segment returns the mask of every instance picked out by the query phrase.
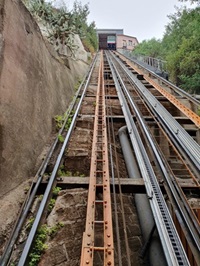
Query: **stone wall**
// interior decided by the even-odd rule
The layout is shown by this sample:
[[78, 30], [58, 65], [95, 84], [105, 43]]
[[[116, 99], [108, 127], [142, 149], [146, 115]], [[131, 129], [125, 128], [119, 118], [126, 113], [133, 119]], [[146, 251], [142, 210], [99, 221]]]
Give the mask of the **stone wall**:
[[77, 79], [83, 76], [87, 69], [87, 64], [82, 61], [67, 60], [68, 67], [63, 64], [59, 58], [55, 58], [44, 39], [37, 24], [20, 0], [9, 0], [5, 1], [1, 1], [0, 8], [1, 12], [0, 21], [0, 166], [0, 196], [11, 190], [36, 172], [35, 165], [37, 159], [49, 137], [52, 130], [52, 119], [55, 115], [64, 113], [74, 93], [73, 89]]
[[[47, 220], [47, 224], [49, 228], [55, 227], [58, 223], [62, 223], [63, 227], [56, 232], [55, 236], [49, 237], [46, 243], [48, 247], [40, 259], [39, 266], [76, 266], [80, 265], [82, 243], [82, 239], [85, 228], [87, 201], [88, 190], [78, 188], [76, 189], [71, 189], [61, 191], [57, 199], [54, 207]], [[139, 256], [142, 247], [141, 234], [135, 206], [133, 196], [125, 193], [122, 197], [124, 212], [125, 227], [124, 225], [122, 215], [122, 207], [120, 203], [120, 195], [116, 196], [119, 231], [121, 258], [122, 265], [124, 266], [128, 265], [127, 257], [130, 257], [131, 265], [134, 266], [141, 266], [145, 265]], [[121, 264], [119, 262], [118, 245], [116, 234], [116, 220], [113, 218], [114, 245], [115, 253], [115, 261], [114, 265], [117, 266]], [[96, 253], [94, 265], [100, 266], [103, 265], [102, 253]], [[97, 228], [96, 231], [96, 239], [102, 243], [103, 243], [102, 229], [99, 233]], [[128, 254], [127, 254], [125, 238], [125, 231], [127, 234], [128, 246]], [[98, 193], [98, 199], [102, 199], [102, 195]], [[112, 209], [114, 217], [114, 205]], [[98, 209], [95, 215], [99, 215]]]
[[87, 197], [88, 191], [83, 189], [74, 189], [68, 190], [61, 191], [57, 200], [54, 208], [49, 216], [47, 220], [47, 224], [50, 228], [54, 226], [58, 223], [62, 223], [63, 227], [51, 238], [48, 239], [47, 243], [48, 247], [46, 251], [39, 262], [39, 266], [46, 266], [44, 265], [55, 266], [61, 265], [70, 266], [76, 266], [80, 265], [80, 261], [82, 242], [82, 238], [85, 227], [85, 222], [87, 203]]

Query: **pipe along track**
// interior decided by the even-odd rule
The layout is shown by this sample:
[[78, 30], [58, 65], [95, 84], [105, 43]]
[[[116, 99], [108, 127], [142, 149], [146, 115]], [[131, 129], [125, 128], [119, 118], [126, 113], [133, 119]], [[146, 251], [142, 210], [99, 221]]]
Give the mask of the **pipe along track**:
[[[156, 158], [168, 184], [176, 202], [185, 224], [188, 228], [188, 231], [190, 235], [190, 239], [195, 245], [194, 252], [198, 261], [199, 257], [200, 243], [199, 234], [200, 230], [199, 223], [196, 219], [193, 219], [193, 215], [187, 207], [187, 203], [185, 203], [185, 198], [182, 197], [181, 203], [179, 197], [177, 190], [178, 188], [174, 186], [173, 182], [171, 182], [170, 176], [154, 143], [152, 140], [147, 128], [142, 118], [140, 113], [138, 112], [137, 107], [134, 103], [131, 97], [118, 73], [118, 78], [120, 82], [120, 85], [118, 83], [118, 88], [121, 84], [121, 86], [125, 92], [126, 96], [131, 104], [135, 112], [139, 122], [143, 130], [156, 157]], [[161, 108], [165, 113], [165, 120], [164, 122], [168, 125], [166, 129], [171, 130], [171, 124], [173, 128], [174, 123], [178, 128], [183, 133], [184, 137], [182, 140], [182, 145], [186, 151], [191, 152], [190, 155], [195, 151], [196, 152], [194, 157], [196, 161], [197, 169], [199, 170], [200, 163], [200, 151], [199, 146], [183, 129], [174, 119], [162, 106], [143, 86], [132, 74], [131, 76], [130, 70], [127, 70], [125, 66], [117, 59], [116, 59], [122, 68], [126, 73], [131, 80], [141, 91], [142, 89], [143, 94], [148, 93], [148, 96], [145, 95], [145, 98], [149, 100], [150, 105], [152, 101], [156, 101], [156, 105], [160, 105], [159, 113], [156, 107], [156, 116], [161, 115]], [[121, 99], [121, 104], [124, 106], [126, 103], [125, 99]], [[125, 115], [125, 119], [132, 116], [129, 112], [129, 115]], [[169, 115], [170, 122], [167, 124], [168, 118], [167, 120], [167, 115]], [[130, 125], [129, 129], [131, 133], [133, 126]], [[182, 205], [182, 201], [186, 206], [184, 209]], [[152, 191], [151, 187], [148, 192]], [[116, 74], [118, 72], [115, 67]], [[192, 161], [193, 161], [193, 157], [190, 157]], [[160, 123], [164, 120], [162, 119]], [[187, 142], [184, 140], [187, 139]], [[136, 138], [136, 136], [133, 137]]]
[[122, 85], [125, 88], [124, 84], [116, 68], [110, 60], [110, 65], [115, 84], [123, 111], [130, 137], [137, 159], [139, 163], [140, 170], [145, 181], [147, 193], [150, 199], [150, 204], [154, 215], [155, 221], [161, 240], [165, 254], [168, 265], [189, 265], [189, 263], [171, 218], [167, 207], [158, 184], [156, 177], [154, 173], [150, 162], [146, 153], [139, 134], [132, 118], [132, 116], [127, 103], [121, 89]]
[[[139, 172], [144, 181], [147, 196], [161, 243], [167, 265], [199, 265], [200, 257], [199, 221], [188, 204], [186, 194], [177, 180], [172, 169], [168, 165], [167, 160], [155, 142], [146, 121], [136, 103], [141, 98], [141, 102], [158, 125], [160, 130], [176, 153], [179, 161], [183, 162], [184, 166], [191, 175], [191, 179], [195, 185], [195, 189], [199, 191], [200, 149], [198, 144], [173, 117], [156, 98], [149, 92], [127, 64], [124, 64], [124, 59], [119, 59], [114, 53], [106, 51], [97, 54], [74, 99], [69, 109], [59, 135], [62, 134], [68, 118], [73, 108], [74, 112], [71, 124], [65, 136], [52, 172], [29, 234], [18, 262], [19, 266], [27, 265], [28, 257], [38, 228], [42, 221], [47, 204], [51, 197], [52, 190], [56, 183], [57, 173], [77, 121], [82, 104], [95, 71], [98, 73], [98, 82], [95, 108], [93, 137], [90, 168], [89, 188], [85, 229], [83, 233], [82, 250], [80, 265], [99, 265], [98, 259], [100, 255], [102, 265], [123, 265], [121, 250], [115, 186], [115, 168], [117, 175], [122, 213], [122, 217], [124, 228], [127, 222], [125, 218], [119, 172], [120, 165], [115, 160], [117, 152], [116, 151], [115, 134], [113, 122], [112, 113], [112, 107], [107, 104], [110, 100], [105, 89], [104, 80], [108, 72], [112, 80], [123, 115], [123, 123], [127, 129]], [[57, 137], [47, 156], [36, 175], [35, 180], [24, 204], [18, 219], [1, 258], [1, 265], [8, 265], [12, 251], [44, 175], [46, 169], [58, 142]], [[178, 234], [172, 215], [168, 208], [157, 177], [157, 169], [164, 180], [165, 192], [170, 200], [173, 211], [182, 229], [182, 235]], [[127, 265], [132, 265], [129, 249], [128, 239], [126, 230], [124, 230], [124, 236], [126, 248]], [[111, 195], [109, 177], [112, 177], [113, 188], [112, 193], [114, 200], [114, 214], [112, 218], [111, 205]], [[103, 241], [100, 246], [96, 238], [96, 230], [102, 232]], [[116, 248], [118, 262], [114, 261], [114, 233], [117, 240]], [[97, 189], [101, 191], [102, 199], [97, 198]], [[134, 90], [137, 95], [137, 100], [130, 94]], [[112, 219], [116, 225], [116, 234], [113, 230]], [[151, 242], [151, 235], [144, 238]], [[100, 209], [101, 216], [95, 216]], [[155, 229], [153, 225], [152, 234]]]

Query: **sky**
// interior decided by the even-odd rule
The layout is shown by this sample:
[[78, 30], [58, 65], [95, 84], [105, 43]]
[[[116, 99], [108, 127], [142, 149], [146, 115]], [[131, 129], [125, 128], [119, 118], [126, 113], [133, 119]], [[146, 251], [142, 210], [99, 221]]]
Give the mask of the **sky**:
[[[175, 6], [181, 7], [187, 3], [182, 3], [177, 0], [120, 0], [79, 0], [83, 5], [89, 3], [89, 7], [90, 13], [88, 17], [88, 22], [95, 21], [97, 28], [102, 29], [124, 29], [124, 34], [136, 37], [139, 42], [150, 39], [154, 37], [161, 40], [165, 31], [165, 26], [169, 23], [169, 19], [166, 15], [174, 14], [176, 11]], [[55, 0], [57, 1], [64, 2], [70, 10], [73, 5], [74, 0]], [[195, 7], [192, 5], [188, 2], [186, 7]]]

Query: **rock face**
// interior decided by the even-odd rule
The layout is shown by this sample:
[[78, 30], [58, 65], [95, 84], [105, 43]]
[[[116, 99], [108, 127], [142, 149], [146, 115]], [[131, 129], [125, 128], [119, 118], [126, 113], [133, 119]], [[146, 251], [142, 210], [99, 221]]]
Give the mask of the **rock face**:
[[88, 191], [83, 189], [73, 189], [69, 190], [61, 191], [54, 208], [48, 218], [47, 223], [49, 227], [55, 226], [58, 222], [62, 222], [63, 226], [52, 239], [49, 239], [48, 244], [48, 248], [45, 253], [42, 257], [39, 266], [44, 266], [48, 265], [54, 266], [58, 265], [69, 266], [76, 266], [80, 265], [80, 261], [82, 241], [82, 237], [85, 226], [85, 222], [87, 202], [87, 197]]
[[[47, 220], [47, 224], [49, 228], [54, 228], [58, 223], [62, 223], [63, 227], [57, 231], [54, 236], [49, 238], [46, 243], [48, 247], [42, 256], [38, 266], [79, 266], [81, 257], [82, 239], [85, 228], [86, 214], [88, 190], [83, 189], [79, 189], [72, 189], [62, 190], [59, 194], [54, 207]], [[130, 256], [131, 264], [133, 266], [140, 266], [144, 265], [139, 256], [142, 247], [141, 238], [141, 233], [132, 195], [123, 195], [123, 203], [126, 227], [124, 225], [122, 215], [122, 210], [120, 202], [120, 195], [116, 196], [118, 219], [119, 233], [121, 256], [122, 266], [128, 265], [127, 257]], [[115, 233], [116, 227], [116, 221], [113, 219], [114, 237], [115, 259], [115, 266], [120, 265], [119, 260], [118, 248], [117, 247], [118, 241]], [[94, 265], [104, 265], [101, 257], [102, 253], [97, 255]], [[96, 238], [102, 243], [103, 240], [102, 231], [98, 232], [96, 228]], [[126, 230], [128, 243], [126, 244], [124, 235]], [[98, 199], [102, 199], [102, 194], [97, 194]], [[114, 213], [114, 205], [113, 208], [113, 217], [115, 216]], [[99, 215], [98, 210], [95, 215]]]
[[0, 166], [0, 197], [12, 189], [25, 180], [29, 176], [34, 174], [34, 167], [37, 157], [41, 152], [52, 130], [52, 119], [56, 114], [61, 114], [66, 110], [69, 103], [74, 92], [73, 88], [77, 78], [81, 78], [87, 70], [87, 64], [82, 61], [78, 61], [68, 60], [67, 66], [61, 63], [55, 56], [48, 47], [41, 34], [38, 26], [35, 21], [20, 0], [2, 0], [0, 4], [1, 15], [0, 18]]

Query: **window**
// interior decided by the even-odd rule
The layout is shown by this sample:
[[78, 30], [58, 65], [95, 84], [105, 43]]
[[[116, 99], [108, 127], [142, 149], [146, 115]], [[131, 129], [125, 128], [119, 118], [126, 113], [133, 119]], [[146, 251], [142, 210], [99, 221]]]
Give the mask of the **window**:
[[128, 41], [129, 45], [129, 46], [133, 46], [133, 44], [132, 40], [130, 40]]
[[127, 43], [126, 40], [123, 40], [123, 48], [126, 48], [127, 47]]

